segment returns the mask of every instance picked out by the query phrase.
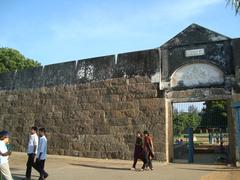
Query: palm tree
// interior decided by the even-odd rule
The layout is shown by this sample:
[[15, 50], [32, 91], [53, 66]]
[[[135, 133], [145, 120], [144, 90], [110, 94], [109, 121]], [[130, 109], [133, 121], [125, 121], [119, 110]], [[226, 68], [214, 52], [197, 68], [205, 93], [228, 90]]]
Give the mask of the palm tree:
[[227, 0], [227, 5], [231, 4], [231, 6], [235, 9], [235, 13], [237, 14], [240, 13], [240, 0]]

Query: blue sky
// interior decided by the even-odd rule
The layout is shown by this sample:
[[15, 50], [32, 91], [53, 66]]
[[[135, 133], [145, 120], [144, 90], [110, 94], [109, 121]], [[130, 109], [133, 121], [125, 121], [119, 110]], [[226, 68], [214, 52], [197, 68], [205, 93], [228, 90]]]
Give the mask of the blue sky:
[[0, 31], [0, 47], [8, 47], [17, 49], [25, 56], [39, 61], [44, 65], [68, 61], [133, 51], [155, 48], [160, 46], [174, 36], [191, 24], [195, 23], [230, 37], [235, 38], [240, 37], [240, 15], [235, 16], [234, 12], [231, 6], [226, 7], [226, 0], [171, 0], [87, 0], [89, 1], [78, 0], [0, 0], [0, 16], [1, 20]]

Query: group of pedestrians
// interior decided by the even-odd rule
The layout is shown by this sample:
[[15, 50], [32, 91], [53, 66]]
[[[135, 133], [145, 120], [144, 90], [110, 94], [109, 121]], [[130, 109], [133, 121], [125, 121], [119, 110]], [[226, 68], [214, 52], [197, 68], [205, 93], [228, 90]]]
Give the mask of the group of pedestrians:
[[134, 153], [134, 161], [131, 170], [136, 170], [136, 166], [138, 159], [142, 160], [143, 164], [141, 170], [153, 170], [152, 160], [154, 157], [154, 150], [152, 137], [150, 135], [148, 131], [144, 131], [142, 135], [142, 133], [138, 131], [136, 135], [136, 139]]
[[[38, 130], [36, 126], [31, 127], [28, 144], [27, 152], [28, 156], [26, 172], [24, 180], [30, 180], [31, 178], [32, 167], [38, 171], [40, 175], [39, 180], [43, 180], [48, 177], [48, 173], [44, 169], [47, 152], [47, 139], [45, 135], [45, 128], [39, 128], [39, 138], [37, 132]], [[134, 161], [131, 170], [136, 170], [136, 166], [138, 159], [142, 160], [143, 164], [141, 170], [153, 170], [152, 160], [154, 156], [153, 140], [148, 131], [144, 131], [143, 134], [141, 132], [137, 132], [134, 153]], [[8, 162], [8, 158], [11, 154], [11, 150], [7, 148], [7, 144], [9, 144], [9, 135], [8, 131], [0, 131], [0, 170], [2, 175], [5, 180], [13, 180], [10, 170]]]
[[[33, 126], [35, 127], [31, 127], [30, 134], [28, 142], [28, 146], [27, 150], [28, 156], [26, 174], [26, 178], [25, 176], [24, 180], [30, 180], [31, 178], [32, 167], [38, 171], [40, 175], [39, 180], [43, 180], [47, 178], [48, 174], [44, 169], [45, 162], [47, 153], [47, 139], [45, 135], [46, 131], [45, 132], [45, 128], [40, 128], [39, 131], [39, 138], [37, 132], [37, 127]], [[0, 132], [0, 171], [4, 180], [13, 180], [9, 166], [8, 159], [9, 155], [11, 155], [11, 150], [6, 147], [9, 143], [9, 132], [4, 130]]]
[[39, 129], [39, 134], [40, 138], [38, 138], [37, 129], [35, 126], [31, 128], [31, 130], [28, 143], [28, 151], [27, 149], [28, 157], [26, 173], [26, 178], [25, 176], [24, 180], [29, 180], [31, 179], [31, 175], [32, 167], [38, 171], [40, 175], [39, 180], [43, 180], [47, 178], [48, 177], [48, 173], [44, 170], [45, 163], [47, 152], [47, 139], [45, 135], [46, 132], [44, 127]]
[[219, 132], [212, 133], [214, 132], [210, 132], [208, 136], [209, 144], [220, 144], [221, 145], [222, 144], [223, 146], [224, 140], [224, 135], [220, 130], [220, 134]]

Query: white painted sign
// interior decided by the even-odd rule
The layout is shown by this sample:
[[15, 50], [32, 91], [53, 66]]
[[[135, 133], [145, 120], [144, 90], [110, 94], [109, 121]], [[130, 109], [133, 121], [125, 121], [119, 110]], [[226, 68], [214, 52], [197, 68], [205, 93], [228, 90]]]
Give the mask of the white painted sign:
[[184, 66], [180, 68], [175, 72], [173, 74], [170, 81], [171, 87], [183, 86], [187, 87], [191, 87], [207, 85], [209, 86], [211, 85], [222, 84], [224, 81], [224, 73], [216, 66], [209, 64], [201, 63], [198, 63], [194, 64], [189, 64]]
[[203, 49], [193, 49], [191, 50], [186, 50], [185, 53], [186, 58], [187, 57], [200, 56], [205, 55], [205, 50]]

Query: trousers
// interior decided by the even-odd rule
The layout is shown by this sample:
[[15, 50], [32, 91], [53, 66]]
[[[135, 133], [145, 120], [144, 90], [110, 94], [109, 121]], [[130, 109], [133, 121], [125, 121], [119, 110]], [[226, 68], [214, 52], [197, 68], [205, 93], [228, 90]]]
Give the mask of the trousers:
[[31, 177], [32, 167], [34, 164], [34, 155], [35, 157], [34, 153], [30, 153], [32, 154], [28, 154], [28, 160], [26, 166], [27, 166], [26, 173], [26, 177], [30, 179]]
[[9, 165], [10, 164], [7, 163], [0, 165], [0, 170], [4, 180], [13, 180], [10, 170]]

